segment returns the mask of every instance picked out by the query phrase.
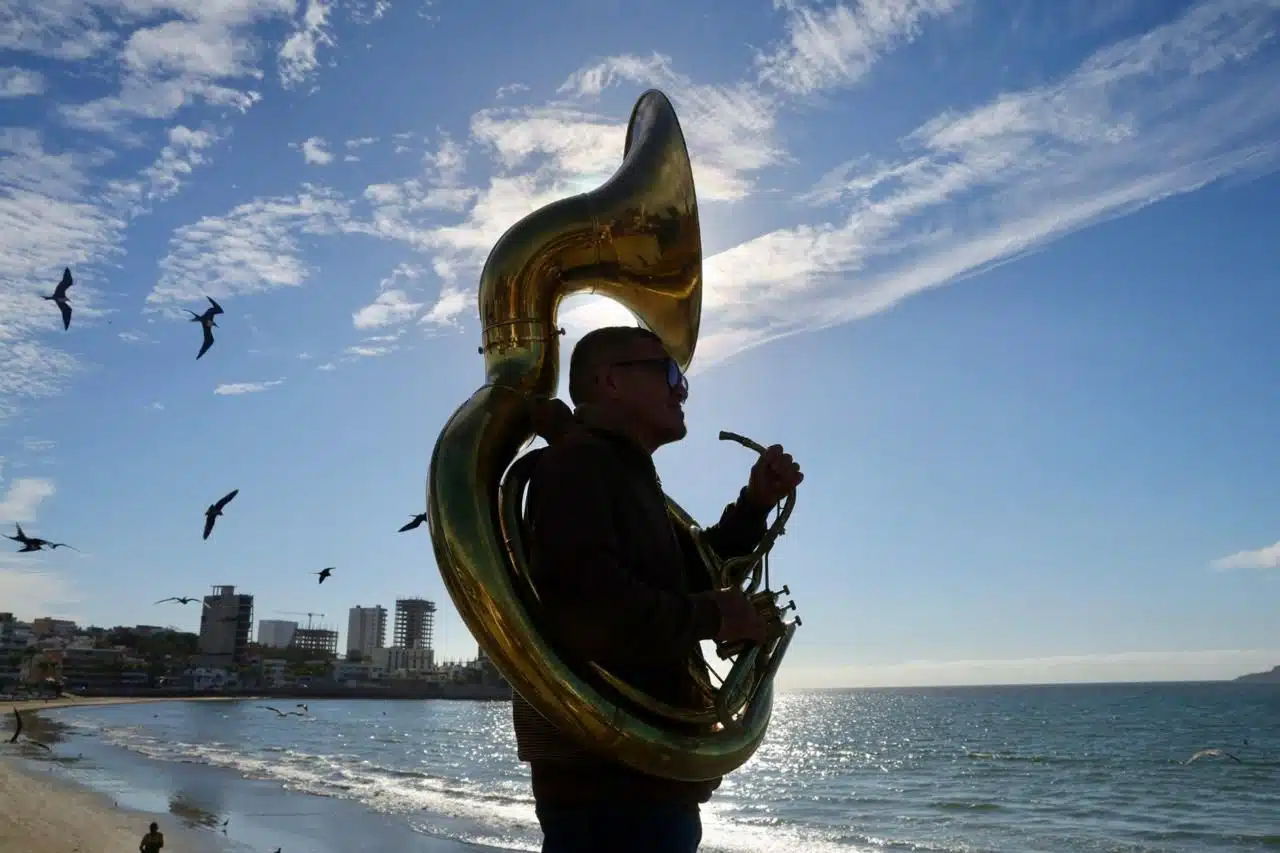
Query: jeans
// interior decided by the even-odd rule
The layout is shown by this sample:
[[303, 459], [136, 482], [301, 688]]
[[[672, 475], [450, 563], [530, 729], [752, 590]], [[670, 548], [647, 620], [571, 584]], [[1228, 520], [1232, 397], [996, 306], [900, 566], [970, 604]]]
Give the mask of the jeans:
[[609, 803], [585, 805], [540, 805], [535, 809], [544, 837], [541, 853], [696, 853], [702, 837], [700, 813], [696, 805], [636, 803]]

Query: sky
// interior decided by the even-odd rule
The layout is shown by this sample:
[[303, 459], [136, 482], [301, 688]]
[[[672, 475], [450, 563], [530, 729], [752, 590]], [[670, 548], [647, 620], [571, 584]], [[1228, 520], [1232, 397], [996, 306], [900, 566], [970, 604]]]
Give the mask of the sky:
[[[690, 436], [656, 456], [667, 491], [708, 524], [746, 480], [751, 454], [715, 439], [721, 428], [787, 447], [807, 472], [771, 571], [790, 587], [804, 621], [777, 681], [787, 687], [1228, 678], [1280, 664], [1280, 462], [1273, 439], [1280, 427], [1279, 293], [1280, 5], [1275, 0], [1142, 3], [1135, 0], [866, 0], [860, 3], [567, 0], [557, 5], [449, 0], [20, 0], [0, 8], [0, 520], [82, 550], [0, 555], [0, 610], [100, 624], [198, 625], [198, 608], [151, 602], [228, 583], [254, 595], [258, 620], [304, 611], [345, 633], [348, 608], [418, 595], [437, 601], [440, 657], [471, 658], [476, 648], [443, 589], [427, 530], [395, 531], [424, 506], [427, 463], [442, 424], [483, 381], [475, 292], [483, 259], [506, 227], [545, 204], [598, 186], [619, 166], [630, 107], [651, 86], [672, 98], [692, 154], [704, 248], [704, 315], [687, 408]], [[564, 356], [586, 329], [631, 319], [616, 303], [583, 296], [564, 305]], [[187, 321], [209, 295], [223, 306], [213, 349], [197, 362], [200, 327]], [[70, 330], [46, 300], [67, 265], [76, 277]], [[233, 488], [241, 490], [207, 542], [199, 539], [205, 507]], [[338, 567], [321, 587], [312, 571]]]

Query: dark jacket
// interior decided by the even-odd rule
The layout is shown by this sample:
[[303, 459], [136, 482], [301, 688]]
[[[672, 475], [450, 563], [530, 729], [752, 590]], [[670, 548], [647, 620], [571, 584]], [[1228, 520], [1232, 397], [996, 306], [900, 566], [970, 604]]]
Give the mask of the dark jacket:
[[[530, 571], [541, 600], [538, 621], [559, 654], [579, 672], [592, 660], [637, 688], [670, 703], [683, 704], [695, 686], [688, 672], [688, 657], [719, 631], [719, 609], [707, 594], [711, 584], [688, 534], [669, 520], [659, 478], [649, 455], [629, 439], [604, 429], [580, 428], [542, 451], [528, 486], [527, 512], [531, 533]], [[694, 803], [706, 802], [721, 780], [689, 784], [649, 776], [591, 753], [586, 745], [573, 742], [516, 694], [512, 705], [519, 758], [530, 763], [535, 799], [543, 803], [626, 798]], [[719, 523], [705, 531], [709, 543], [723, 558], [747, 553], [764, 535], [768, 510], [754, 506], [742, 495], [724, 510]]]

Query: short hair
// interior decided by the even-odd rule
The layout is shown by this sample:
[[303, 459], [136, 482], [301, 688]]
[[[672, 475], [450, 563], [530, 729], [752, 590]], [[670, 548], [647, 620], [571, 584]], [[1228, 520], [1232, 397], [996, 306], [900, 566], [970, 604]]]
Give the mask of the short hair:
[[616, 357], [629, 346], [640, 340], [649, 340], [662, 344], [661, 338], [649, 329], [638, 326], [608, 326], [593, 330], [582, 337], [575, 346], [571, 355], [569, 371], [569, 395], [575, 406], [591, 400], [593, 386], [591, 382], [597, 369], [606, 362]]
[[158, 824], [155, 822], [151, 822], [149, 828], [152, 831], [157, 831], [158, 829]]

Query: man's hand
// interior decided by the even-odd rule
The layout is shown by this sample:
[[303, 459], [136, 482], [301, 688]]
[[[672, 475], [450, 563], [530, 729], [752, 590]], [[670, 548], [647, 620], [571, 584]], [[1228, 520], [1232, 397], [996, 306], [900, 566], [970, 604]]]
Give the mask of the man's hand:
[[803, 481], [804, 476], [795, 460], [781, 446], [776, 444], [769, 447], [759, 457], [751, 470], [747, 490], [747, 498], [760, 507], [771, 508], [777, 504]]
[[740, 588], [730, 588], [714, 592], [721, 618], [720, 629], [714, 639], [720, 643], [730, 643], [743, 640], [761, 644], [766, 640], [767, 622]]

